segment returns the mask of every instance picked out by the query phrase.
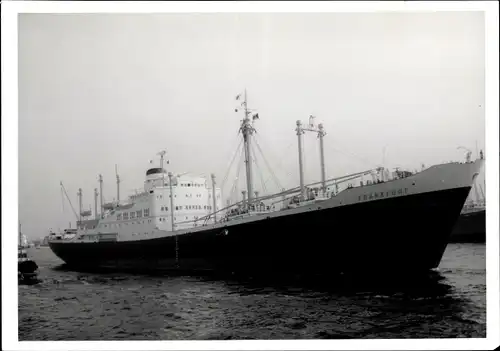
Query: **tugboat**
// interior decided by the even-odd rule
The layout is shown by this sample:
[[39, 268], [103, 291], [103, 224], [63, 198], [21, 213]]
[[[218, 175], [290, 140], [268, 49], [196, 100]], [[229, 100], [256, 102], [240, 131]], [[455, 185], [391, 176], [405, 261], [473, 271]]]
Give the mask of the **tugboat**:
[[19, 234], [18, 257], [18, 283], [28, 283], [37, 281], [38, 271], [38, 266], [33, 260], [28, 257], [27, 253], [26, 246], [23, 242], [23, 237], [21, 231], [21, 225], [19, 222]]

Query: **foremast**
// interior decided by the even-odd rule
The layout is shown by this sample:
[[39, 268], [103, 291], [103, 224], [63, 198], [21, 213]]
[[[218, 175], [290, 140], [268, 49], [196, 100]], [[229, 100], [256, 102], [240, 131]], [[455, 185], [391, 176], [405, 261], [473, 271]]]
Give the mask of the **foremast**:
[[[258, 118], [258, 113], [253, 114], [253, 110], [249, 109], [248, 106], [247, 93], [245, 88], [243, 95], [243, 100], [241, 104], [243, 108], [244, 116], [240, 126], [240, 131], [243, 137], [245, 158], [246, 177], [247, 191], [247, 197], [246, 206], [249, 206], [254, 198], [253, 183], [252, 161], [251, 148], [252, 136], [256, 129], [253, 126], [253, 121]], [[237, 95], [236, 100], [240, 100], [242, 94]], [[238, 112], [240, 110], [238, 108], [234, 111]]]

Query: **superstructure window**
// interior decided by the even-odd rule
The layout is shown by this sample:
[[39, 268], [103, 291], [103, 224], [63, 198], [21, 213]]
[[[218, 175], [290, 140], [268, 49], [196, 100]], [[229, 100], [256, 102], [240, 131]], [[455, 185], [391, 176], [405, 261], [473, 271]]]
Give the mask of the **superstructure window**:
[[144, 209], [144, 217], [149, 217], [149, 209]]
[[128, 220], [129, 219], [128, 216], [128, 212], [124, 212], [126, 213], [123, 213], [123, 220]]
[[137, 212], [136, 210], [136, 214], [137, 218], [143, 217], [142, 216], [142, 210], [138, 210]]
[[118, 221], [122, 220], [122, 214], [120, 213], [118, 214], [117, 215], [117, 219]]
[[134, 219], [136, 214], [135, 212], [130, 212], [130, 219]]

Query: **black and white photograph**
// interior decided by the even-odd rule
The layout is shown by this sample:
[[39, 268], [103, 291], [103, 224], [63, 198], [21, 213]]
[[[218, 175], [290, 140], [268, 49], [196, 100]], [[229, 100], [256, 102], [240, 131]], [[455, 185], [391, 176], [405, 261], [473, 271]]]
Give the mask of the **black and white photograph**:
[[[195, 2], [177, 3], [30, 1], [6, 4], [2, 20], [2, 310], [5, 350], [181, 349], [493, 349], [499, 345], [499, 293], [498, 2], [370, 2], [318, 2]], [[12, 265], [16, 245], [18, 254], [17, 284]]]

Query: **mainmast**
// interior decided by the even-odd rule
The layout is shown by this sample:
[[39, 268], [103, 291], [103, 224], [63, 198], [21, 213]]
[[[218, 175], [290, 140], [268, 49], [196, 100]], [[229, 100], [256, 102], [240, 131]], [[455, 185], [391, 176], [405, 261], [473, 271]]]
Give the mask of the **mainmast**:
[[[244, 112], [245, 116], [241, 123], [240, 131], [242, 132], [244, 142], [245, 160], [246, 175], [247, 191], [247, 204], [250, 205], [254, 194], [253, 187], [253, 181], [251, 147], [251, 143], [252, 135], [255, 131], [250, 118], [251, 111], [252, 110], [248, 109], [246, 88], [244, 94], [244, 100], [241, 105], [244, 107]], [[258, 113], [252, 116], [252, 121], [258, 118]], [[236, 101], [240, 99], [241, 94], [236, 97]], [[238, 112], [238, 109], [235, 110]]]
[[302, 135], [307, 131], [318, 133], [317, 134], [320, 141], [320, 154], [321, 176], [321, 187], [324, 196], [326, 192], [326, 176], [324, 156], [324, 141], [323, 139], [326, 133], [322, 124], [320, 124], [316, 127], [314, 123], [314, 119], [315, 117], [311, 115], [309, 119], [309, 127], [303, 127], [301, 121], [297, 120], [296, 124], [297, 126], [296, 130], [298, 139], [299, 163], [300, 196], [301, 200], [305, 199], [304, 179], [303, 160], [303, 144]]

